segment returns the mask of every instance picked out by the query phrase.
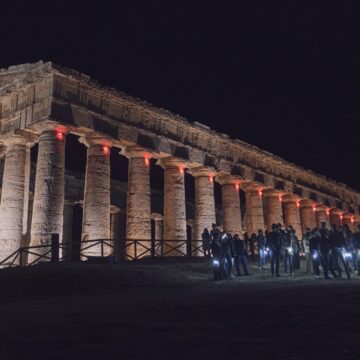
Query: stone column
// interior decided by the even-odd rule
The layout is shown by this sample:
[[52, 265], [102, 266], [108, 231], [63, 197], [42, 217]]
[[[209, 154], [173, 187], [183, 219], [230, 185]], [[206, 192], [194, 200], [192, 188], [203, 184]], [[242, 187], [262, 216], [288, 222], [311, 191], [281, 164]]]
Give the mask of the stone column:
[[247, 232], [249, 236], [253, 233], [258, 234], [258, 230], [261, 229], [263, 232], [265, 229], [264, 221], [263, 202], [263, 196], [262, 189], [253, 185], [249, 185], [244, 188], [245, 192], [246, 206], [246, 224]]
[[303, 233], [301, 225], [300, 208], [300, 200], [295, 197], [292, 195], [287, 194], [282, 197], [283, 206], [284, 214], [284, 219], [285, 225], [287, 228], [290, 224], [294, 229], [296, 234], [299, 240], [301, 240]]
[[277, 223], [283, 224], [282, 199], [282, 194], [279, 193], [274, 190], [264, 190], [265, 201], [266, 211], [266, 226], [268, 231], [271, 231], [272, 224], [279, 224]]
[[302, 225], [302, 229], [304, 233], [306, 228], [314, 229], [317, 226], [315, 217], [316, 207], [314, 203], [312, 201], [308, 200], [301, 200], [300, 203], [300, 210]]
[[23, 234], [24, 200], [25, 190], [25, 184], [28, 180], [26, 178], [26, 156], [27, 152], [25, 139], [20, 136], [14, 136], [6, 140], [6, 154], [2, 187], [2, 195], [0, 209], [0, 262], [17, 250], [21, 245]]
[[62, 256], [64, 261], [71, 261], [72, 257], [72, 238], [73, 216], [73, 201], [65, 200], [64, 203], [64, 214], [63, 235], [63, 241]]
[[[47, 129], [40, 134], [39, 141], [38, 156], [37, 161], [35, 187], [33, 205], [31, 236], [31, 246], [38, 245], [50, 244], [51, 240], [51, 234], [55, 233], [59, 234], [59, 240], [62, 241], [63, 231], [64, 186], [65, 160], [65, 133], [51, 129]], [[48, 252], [51, 248], [46, 248], [35, 251], [38, 253]], [[38, 257], [29, 255], [29, 262], [35, 261]]]
[[[128, 258], [132, 259], [150, 255], [149, 249], [151, 248], [151, 217], [150, 174], [150, 162], [151, 154], [136, 146], [132, 146], [125, 149], [121, 152], [129, 159], [128, 176], [127, 210], [126, 223], [126, 250]], [[133, 243], [135, 239], [137, 242]]]
[[181, 256], [186, 254], [186, 246], [185, 242], [187, 238], [186, 225], [185, 189], [184, 179], [185, 163], [173, 157], [159, 159], [159, 163], [164, 169], [164, 240], [165, 242], [163, 247], [164, 255], [171, 256]]
[[315, 217], [316, 215], [316, 221], [317, 227], [320, 227], [321, 223], [324, 222], [325, 222], [328, 229], [330, 229], [330, 225], [329, 212], [330, 212], [326, 206], [322, 205], [318, 205], [316, 208]]
[[154, 230], [155, 254], [158, 255], [162, 255], [162, 250], [163, 230], [163, 217], [162, 215], [157, 213], [153, 213], [152, 216], [153, 221], [154, 219]]
[[122, 261], [126, 259], [125, 250], [125, 231], [124, 227], [125, 223], [124, 218], [124, 210], [113, 206], [111, 208], [111, 239], [113, 239], [113, 246], [114, 248], [112, 252], [116, 257], [117, 259]]
[[[211, 225], [216, 222], [215, 209], [214, 186], [214, 172], [204, 167], [199, 168], [195, 168], [191, 170], [191, 174], [195, 177], [195, 218], [193, 236], [193, 241], [196, 247], [201, 247], [202, 233], [205, 227], [210, 231], [211, 229]], [[198, 249], [193, 255], [200, 255], [201, 253]]]
[[[83, 228], [82, 241], [104, 239], [110, 239], [110, 150], [112, 143], [107, 139], [94, 133], [79, 140], [88, 147], [84, 196], [83, 219]], [[101, 256], [101, 245], [94, 242], [82, 243], [82, 256]]]
[[354, 231], [354, 216], [351, 214], [344, 214], [342, 220], [342, 224], [344, 225], [348, 225], [349, 229], [352, 231]]
[[219, 181], [222, 186], [222, 199], [223, 221], [223, 230], [232, 234], [233, 235], [237, 234], [241, 235], [242, 233], [241, 210], [240, 205], [240, 201], [239, 188], [240, 180], [234, 177], [230, 176], [219, 176]]
[[330, 210], [330, 222], [331, 226], [335, 224], [335, 225], [339, 226], [342, 225], [342, 211], [338, 209], [335, 208]]

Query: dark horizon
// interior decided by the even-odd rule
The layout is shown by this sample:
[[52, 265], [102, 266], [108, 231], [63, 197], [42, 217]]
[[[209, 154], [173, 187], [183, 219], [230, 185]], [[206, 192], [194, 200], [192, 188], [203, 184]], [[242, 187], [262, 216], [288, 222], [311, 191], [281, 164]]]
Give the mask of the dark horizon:
[[[358, 160], [357, 145], [359, 141], [357, 127], [359, 115], [359, 68], [360, 53], [358, 20], [359, 6], [354, 2], [336, 3], [293, 1], [282, 6], [260, 1], [255, 4], [226, 4], [221, 7], [177, 4], [144, 3], [136, 6], [128, 2], [100, 7], [89, 4], [85, 7], [78, 3], [68, 6], [64, 3], [40, 9], [32, 4], [17, 2], [5, 6], [3, 12], [4, 23], [3, 44], [4, 53], [0, 61], [0, 68], [39, 60], [50, 61], [79, 71], [102, 83], [185, 117], [191, 122], [198, 121], [217, 131], [247, 142], [299, 166], [360, 190], [360, 172], [354, 170]], [[16, 14], [18, 26], [14, 28], [11, 14]]]

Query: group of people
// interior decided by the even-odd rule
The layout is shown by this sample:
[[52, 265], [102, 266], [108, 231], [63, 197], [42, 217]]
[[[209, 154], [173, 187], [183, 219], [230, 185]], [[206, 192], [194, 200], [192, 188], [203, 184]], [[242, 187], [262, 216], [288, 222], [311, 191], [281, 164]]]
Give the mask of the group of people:
[[205, 256], [213, 256], [214, 280], [234, 279], [233, 270], [237, 276], [241, 276], [241, 266], [245, 275], [249, 275], [248, 264], [248, 252], [250, 252], [252, 260], [255, 260], [255, 248], [258, 252], [259, 270], [264, 270], [266, 260], [270, 259], [271, 276], [280, 277], [280, 260], [283, 260], [284, 272], [293, 276], [300, 267], [300, 258], [305, 257], [306, 272], [320, 277], [320, 267], [326, 279], [342, 277], [343, 271], [350, 280], [350, 272], [360, 274], [360, 225], [357, 226], [356, 232], [352, 232], [347, 225], [339, 226], [333, 224], [331, 230], [327, 228], [326, 223], [322, 222], [319, 228], [305, 229], [303, 237], [299, 240], [294, 229], [290, 224], [286, 229], [280, 224], [273, 224], [270, 231], [259, 230], [257, 234], [244, 234], [242, 239], [239, 234], [232, 234], [221, 231], [217, 224], [212, 224], [212, 231], [205, 228], [202, 234], [203, 249]]

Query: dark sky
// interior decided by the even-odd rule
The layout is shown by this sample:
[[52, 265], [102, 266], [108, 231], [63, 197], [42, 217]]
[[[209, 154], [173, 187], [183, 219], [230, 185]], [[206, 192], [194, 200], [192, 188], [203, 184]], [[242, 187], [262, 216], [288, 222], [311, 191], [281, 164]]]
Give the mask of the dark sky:
[[0, 67], [40, 60], [52, 61], [83, 72], [103, 83], [187, 117], [191, 121], [199, 121], [215, 129], [258, 146], [290, 161], [360, 189], [359, 155], [360, 137], [358, 130], [360, 110], [359, 94], [360, 78], [360, 3], [355, 1], [216, 1], [213, 6], [207, 1], [178, 2], [174, 1], [99, 1], [93, 4], [89, 1], [82, 3], [75, 0], [69, 3], [64, 1], [50, 2], [40, 7], [34, 1], [1, 3], [1, 45]]

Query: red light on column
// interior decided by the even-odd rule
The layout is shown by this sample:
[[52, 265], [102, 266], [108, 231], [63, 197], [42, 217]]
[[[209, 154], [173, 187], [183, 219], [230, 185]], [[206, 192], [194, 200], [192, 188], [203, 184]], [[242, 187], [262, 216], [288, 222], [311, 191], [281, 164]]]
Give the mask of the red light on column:
[[299, 209], [300, 207], [300, 201], [297, 201], [296, 204]]
[[64, 141], [64, 134], [61, 132], [57, 131], [55, 136], [57, 141], [61, 142]]
[[312, 207], [314, 212], [316, 211], [316, 205], [315, 205]]
[[239, 188], [239, 183], [236, 183], [235, 186], [235, 187], [238, 192]]
[[150, 161], [148, 157], [145, 157], [144, 160], [146, 166], [149, 166], [150, 165]]
[[351, 223], [354, 223], [354, 217], [351, 217]]
[[278, 197], [280, 204], [282, 201], [282, 196], [280, 194], [279, 199]]
[[342, 221], [344, 216], [342, 214], [341, 213], [340, 218]]
[[209, 178], [209, 182], [212, 183], [214, 182], [213, 176], [210, 175]]
[[327, 217], [328, 216], [330, 215], [330, 210], [326, 210]]
[[107, 146], [102, 146], [102, 151], [104, 156], [107, 157], [110, 155], [110, 148]]
[[183, 175], [184, 173], [184, 168], [180, 167], [178, 167], [180, 174]]
[[260, 188], [260, 190], [258, 190], [258, 194], [261, 198], [263, 196], [263, 192]]

